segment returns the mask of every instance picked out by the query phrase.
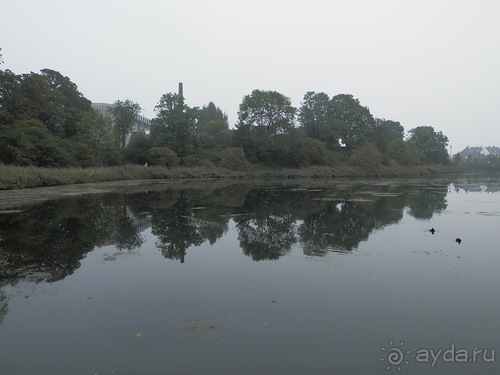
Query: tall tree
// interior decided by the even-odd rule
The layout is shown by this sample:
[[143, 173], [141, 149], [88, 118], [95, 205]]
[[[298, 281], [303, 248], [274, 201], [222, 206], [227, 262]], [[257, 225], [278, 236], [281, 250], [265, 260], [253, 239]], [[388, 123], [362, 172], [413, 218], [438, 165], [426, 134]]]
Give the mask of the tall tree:
[[115, 134], [112, 126], [108, 119], [101, 114], [95, 111], [91, 111], [86, 113], [76, 125], [77, 133], [74, 140], [82, 142], [90, 147], [95, 158], [96, 163], [101, 165], [106, 164], [110, 161], [109, 158], [114, 154], [118, 153], [117, 143], [115, 138]]
[[142, 110], [139, 104], [128, 99], [124, 100], [126, 101], [116, 100], [113, 105], [109, 110], [114, 124], [114, 127], [120, 147], [125, 147], [127, 140], [128, 135], [132, 132], [136, 121], [136, 117], [140, 114], [141, 110]]
[[409, 136], [408, 143], [415, 146], [421, 155], [424, 163], [434, 163], [449, 164], [449, 156], [447, 150], [448, 138], [440, 132], [436, 132], [432, 126], [419, 126], [409, 131]]
[[229, 145], [231, 134], [229, 129], [228, 118], [226, 114], [212, 102], [207, 105], [202, 107], [199, 114], [199, 119], [197, 123], [197, 130], [199, 135], [200, 147], [208, 149], [220, 149]]
[[196, 125], [199, 114], [199, 110], [197, 107], [191, 108], [185, 105], [183, 97], [173, 93], [163, 94], [155, 108], [157, 115], [152, 121], [151, 130], [151, 136], [154, 141], [154, 146], [161, 147], [166, 146], [175, 151], [178, 156], [183, 157], [193, 152], [194, 149], [198, 147], [197, 140], [197, 130]]
[[361, 105], [358, 99], [355, 99], [352, 95], [340, 94], [333, 97], [330, 102], [332, 114], [332, 118], [334, 123], [334, 129], [338, 132], [344, 143], [350, 150], [358, 147], [365, 143], [372, 137], [375, 126], [375, 121], [368, 108]]
[[300, 123], [304, 129], [306, 136], [327, 142], [333, 129], [332, 126], [330, 106], [330, 99], [328, 95], [322, 92], [318, 93], [310, 91], [305, 94], [300, 106], [298, 117]]
[[376, 125], [373, 138], [376, 145], [382, 152], [386, 151], [388, 143], [393, 140], [403, 140], [404, 136], [404, 129], [402, 125], [398, 122], [389, 120], [381, 119], [376, 119]]
[[41, 74], [32, 73], [17, 75], [9, 70], [0, 71], [0, 123], [12, 123], [19, 120], [36, 119], [42, 122], [52, 134], [65, 138], [70, 138], [76, 134], [76, 124], [86, 112], [91, 111], [91, 103], [78, 90], [76, 85], [68, 78], [53, 70], [44, 69]]
[[286, 134], [294, 127], [294, 123], [296, 110], [291, 104], [291, 100], [282, 94], [275, 91], [262, 91], [257, 89], [252, 91], [251, 95], [246, 95], [243, 99], [239, 107], [237, 128], [244, 127], [254, 128], [257, 132], [266, 134], [268, 136]]
[[61, 110], [61, 115], [63, 123], [62, 127], [63, 127], [66, 139], [76, 135], [76, 124], [82, 117], [86, 113], [91, 111], [92, 109], [90, 100], [86, 99], [78, 89], [77, 85], [74, 83], [67, 77], [56, 71], [49, 69], [41, 69], [41, 75], [48, 83], [51, 89], [57, 96], [59, 103], [57, 103]]

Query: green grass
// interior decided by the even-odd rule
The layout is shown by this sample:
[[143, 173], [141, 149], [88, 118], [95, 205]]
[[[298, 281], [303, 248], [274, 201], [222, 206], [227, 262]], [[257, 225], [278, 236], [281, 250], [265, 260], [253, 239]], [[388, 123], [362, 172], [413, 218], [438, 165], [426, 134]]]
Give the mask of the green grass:
[[169, 169], [162, 167], [146, 167], [139, 165], [128, 165], [108, 167], [78, 168], [47, 168], [0, 165], [0, 190], [18, 189], [76, 184], [125, 180], [164, 179], [191, 179], [195, 178], [228, 179], [280, 178], [285, 179], [308, 178], [319, 178], [324, 179], [358, 177], [421, 177], [439, 174], [461, 172], [455, 168], [446, 166], [388, 167], [382, 166], [376, 169], [368, 171], [353, 167], [346, 164], [333, 167], [315, 166], [297, 169], [285, 168], [280, 169], [276, 168], [253, 167], [247, 171], [232, 171], [217, 167], [178, 167]]

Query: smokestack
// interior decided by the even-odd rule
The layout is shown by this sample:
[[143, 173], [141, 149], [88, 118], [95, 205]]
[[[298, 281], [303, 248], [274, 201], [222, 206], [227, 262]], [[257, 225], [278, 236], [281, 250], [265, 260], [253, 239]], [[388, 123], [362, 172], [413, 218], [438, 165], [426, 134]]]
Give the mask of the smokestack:
[[183, 98], [183, 83], [181, 82], [179, 82], [178, 90], [178, 94], [180, 98]]

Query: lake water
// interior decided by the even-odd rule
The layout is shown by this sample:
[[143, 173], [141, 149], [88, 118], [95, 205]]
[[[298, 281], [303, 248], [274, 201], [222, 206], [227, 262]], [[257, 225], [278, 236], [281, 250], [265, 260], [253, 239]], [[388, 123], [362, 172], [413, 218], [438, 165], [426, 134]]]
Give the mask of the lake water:
[[499, 374], [500, 366], [500, 178], [472, 176], [453, 179], [348, 181], [294, 183], [254, 182], [250, 184], [214, 182], [177, 186], [162, 184], [143, 185], [118, 193], [70, 196], [0, 213], [0, 374], [393, 374]]

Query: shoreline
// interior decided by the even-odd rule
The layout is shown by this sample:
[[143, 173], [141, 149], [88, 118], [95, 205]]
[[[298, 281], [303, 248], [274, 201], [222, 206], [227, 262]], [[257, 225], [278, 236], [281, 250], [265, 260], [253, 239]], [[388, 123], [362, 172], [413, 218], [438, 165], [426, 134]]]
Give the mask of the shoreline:
[[[10, 169], [8, 174], [0, 173], [0, 194], [0, 213], [9, 213], [26, 206], [60, 198], [92, 194], [121, 193], [125, 194], [166, 189], [166, 187], [176, 189], [206, 189], [208, 184], [213, 188], [229, 185], [248, 184], [301, 184], [318, 187], [328, 184], [340, 182], [369, 180], [382, 180], [389, 183], [394, 180], [403, 180], [408, 181], [429, 178], [455, 178], [464, 174], [452, 167], [434, 166], [405, 168], [405, 170], [390, 168], [369, 173], [349, 168], [316, 167], [299, 169], [259, 169], [245, 172], [231, 171], [220, 168], [182, 167], [170, 169], [158, 167], [128, 166], [80, 169], [47, 169], [31, 167], [16, 167], [0, 165], [0, 172], [4, 172], [6, 168]], [[13, 186], [19, 181], [32, 184], [36, 182], [51, 183], [53, 185], [41, 185], [18, 188]], [[10, 177], [14, 183], [7, 184], [6, 176]], [[10, 190], [4, 187], [11, 186]]]
[[0, 165], [0, 191], [8, 190], [60, 186], [93, 183], [139, 180], [176, 180], [209, 179], [249, 180], [262, 179], [319, 179], [370, 178], [420, 178], [441, 175], [465, 173], [460, 168], [452, 166], [435, 165], [402, 167], [387, 167], [383, 166], [372, 170], [365, 170], [347, 165], [340, 165], [336, 167], [316, 166], [295, 169], [287, 168], [276, 169], [255, 167], [246, 171], [235, 171], [217, 167], [180, 167], [170, 168], [151, 166], [129, 165], [95, 168], [47, 168]]

